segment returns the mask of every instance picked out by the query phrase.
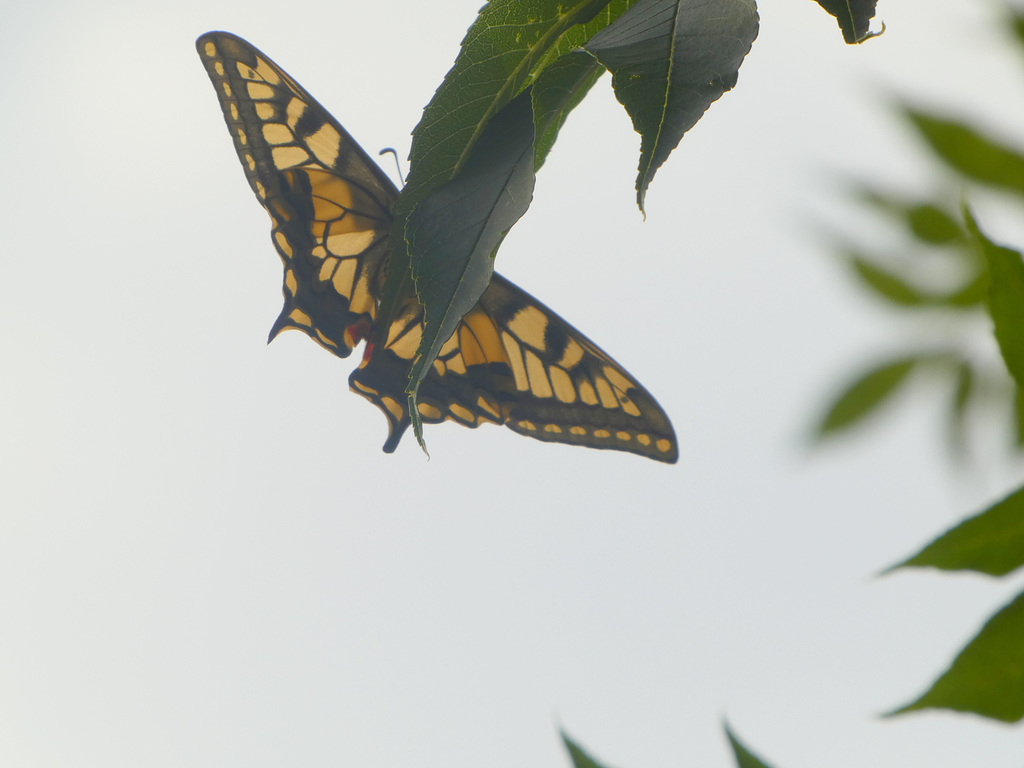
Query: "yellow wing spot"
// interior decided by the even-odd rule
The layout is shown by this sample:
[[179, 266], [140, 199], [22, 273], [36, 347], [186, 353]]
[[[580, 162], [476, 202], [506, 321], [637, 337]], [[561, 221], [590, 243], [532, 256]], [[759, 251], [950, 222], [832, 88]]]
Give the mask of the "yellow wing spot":
[[588, 405], [596, 405], [598, 402], [598, 397], [593, 387], [589, 381], [582, 381], [579, 386], [579, 392], [581, 400]]
[[297, 281], [293, 269], [286, 269], [284, 284], [290, 295], [294, 297], [297, 293]]
[[240, 117], [236, 102], [231, 102], [230, 107], [231, 116], [233, 121], [238, 121]]
[[584, 355], [584, 351], [580, 344], [573, 339], [569, 339], [565, 349], [561, 358], [557, 364], [563, 368], [568, 370], [576, 366], [582, 359]]
[[659, 451], [666, 453], [670, 451], [672, 446], [671, 441], [664, 439], [660, 439], [656, 442], [656, 446]]
[[447, 371], [445, 363], [439, 359], [435, 359], [432, 366], [439, 376], [445, 376]]
[[318, 160], [325, 165], [330, 167], [334, 165], [340, 152], [341, 135], [334, 127], [326, 123], [308, 138], [307, 142]]
[[272, 103], [264, 102], [255, 103], [255, 110], [258, 117], [263, 120], [270, 120], [275, 117], [276, 109]]
[[274, 234], [274, 240], [279, 250], [286, 255], [289, 259], [293, 257], [293, 250], [287, 238], [284, 233], [280, 231], [276, 231]]
[[450, 412], [460, 420], [469, 424], [476, 424], [476, 419], [472, 411], [457, 403], [450, 403], [448, 406]]
[[[357, 266], [357, 260], [348, 258], [341, 260], [338, 264], [333, 276], [332, 283], [335, 290], [341, 295], [347, 297], [352, 294]], [[329, 261], [339, 262], [337, 259], [327, 259], [325, 264]]]
[[337, 344], [332, 340], [323, 334], [319, 329], [315, 329], [318, 338], [323, 344], [332, 348], [337, 348]]
[[554, 393], [558, 400], [564, 403], [571, 403], [575, 401], [577, 395], [571, 379], [566, 371], [559, 367], [551, 367], [549, 370], [550, 379]]
[[274, 89], [266, 84], [254, 82], [247, 83], [247, 91], [250, 98], [257, 101], [271, 99], [274, 95]]
[[258, 195], [261, 200], [266, 200], [266, 192], [265, 188], [261, 182], [257, 181], [255, 182], [256, 190]]
[[529, 382], [522, 356], [522, 349], [511, 334], [507, 332], [502, 332], [501, 339], [504, 346], [509, 364], [512, 369], [517, 391], [525, 391], [529, 389]]
[[429, 419], [441, 419], [442, 414], [440, 410], [436, 407], [427, 403], [421, 402], [416, 405], [418, 410], [421, 415]]
[[338, 222], [346, 213], [346, 209], [342, 207], [335, 202], [327, 199], [319, 195], [319, 190], [314, 190], [312, 198], [315, 219], [319, 222], [329, 222], [332, 230], [338, 228], [344, 237], [344, 230], [336, 226]]
[[464, 325], [457, 330], [459, 337], [459, 347], [465, 365], [477, 365], [486, 364], [488, 361], [484, 352], [476, 338], [469, 328]]
[[326, 248], [322, 245], [315, 245], [311, 250], [311, 255], [315, 258], [319, 260], [325, 259], [327, 256], [327, 252]]
[[620, 397], [620, 403], [624, 412], [633, 417], [638, 417], [642, 414], [639, 409], [632, 400], [624, 397]]
[[535, 396], [543, 398], [552, 398], [553, 392], [545, 370], [545, 366], [538, 356], [528, 349], [525, 353], [526, 367], [529, 378], [530, 388]]
[[289, 313], [289, 319], [299, 325], [306, 327], [312, 327], [312, 320], [306, 313], [296, 308]]
[[583, 436], [587, 434], [587, 430], [583, 427], [579, 426], [571, 426], [569, 430], [572, 435]]
[[[413, 358], [419, 346], [422, 335], [422, 325], [416, 324], [406, 333], [397, 338], [394, 342], [390, 338], [387, 343], [387, 348], [391, 349], [400, 358], [408, 360]], [[392, 324], [392, 332], [394, 332], [398, 324]]]
[[502, 362], [507, 360], [507, 355], [499, 337], [497, 328], [489, 316], [479, 311], [471, 311], [464, 318], [463, 322], [468, 326], [475, 336], [482, 350], [483, 354], [488, 362]]
[[607, 380], [603, 378], [596, 378], [597, 392], [603, 407], [609, 409], [614, 409], [618, 407], [619, 402]]
[[464, 358], [460, 354], [447, 358], [447, 368], [454, 373], [461, 375], [465, 375], [467, 370]]
[[561, 434], [563, 430], [559, 425], [553, 424], [549, 424], [544, 426], [544, 431], [548, 433], [555, 434]]
[[441, 347], [438, 353], [439, 357], [445, 358], [449, 357], [458, 351], [459, 339], [459, 335], [456, 330]]
[[353, 289], [350, 299], [350, 310], [356, 314], [365, 313], [370, 315], [371, 317], [375, 315], [376, 304], [374, 299], [370, 294], [368, 282], [368, 276], [364, 273], [358, 280]]
[[[373, 395], [377, 394], [376, 390], [355, 380], [351, 380], [350, 385], [354, 388], [359, 390], [359, 391]], [[359, 368], [363, 367], [365, 363], [361, 363]]]
[[248, 146], [248, 138], [243, 128], [239, 127], [237, 130], [238, 141], [240, 145], [244, 146]]
[[593, 432], [593, 436], [600, 439], [604, 439], [608, 438], [612, 435], [608, 430], [604, 429], [598, 429]]
[[401, 421], [404, 415], [404, 410], [401, 404], [391, 397], [385, 395], [381, 397], [381, 402], [385, 407], [389, 413], [393, 416], [395, 420]]
[[270, 83], [275, 85], [280, 84], [281, 80], [274, 68], [261, 58], [257, 58], [257, 64], [258, 74], [261, 78]]
[[[216, 47], [212, 41], [207, 41], [204, 46], [205, 55], [211, 58], [217, 56], [217, 51]], [[223, 74], [223, 68], [218, 70], [218, 74]]]
[[[332, 201], [343, 208], [353, 211], [356, 207], [354, 203], [354, 193], [349, 183], [340, 178], [321, 170], [310, 170], [309, 175], [311, 182], [319, 195]], [[371, 228], [366, 226], [349, 226], [346, 231]]]
[[541, 310], [533, 306], [526, 306], [518, 311], [508, 323], [509, 330], [519, 338], [522, 342], [539, 350], [545, 349], [545, 336], [548, 324], [548, 319]]
[[216, 61], [214, 65], [214, 69], [217, 75], [223, 77], [225, 74], [225, 70], [222, 61]]
[[272, 149], [272, 157], [274, 162], [277, 167], [283, 169], [301, 165], [309, 160], [309, 156], [307, 152], [298, 146], [288, 146], [284, 147], [276, 147]]
[[627, 392], [634, 386], [621, 372], [610, 366], [605, 365], [602, 371], [612, 385], [623, 393]]
[[629, 441], [632, 436], [628, 432], [620, 430], [616, 432], [616, 437], [621, 441]]
[[246, 152], [245, 157], [245, 162], [250, 171], [255, 171], [256, 167], [255, 161], [252, 155]]
[[523, 420], [518, 422], [519, 427], [528, 431], [536, 431], [536, 426], [531, 422], [527, 420]]
[[294, 130], [296, 127], [300, 118], [304, 115], [307, 109], [307, 105], [302, 101], [296, 97], [292, 97], [287, 106], [285, 111], [287, 124]]
[[327, 248], [332, 254], [340, 256], [355, 256], [366, 250], [373, 242], [376, 232], [372, 230], [329, 235], [326, 241]]
[[494, 403], [482, 395], [478, 397], [477, 404], [478, 408], [492, 416], [496, 420], [501, 420], [500, 412]]
[[646, 447], [648, 447], [652, 444], [652, 440], [650, 436], [645, 433], [639, 433], [637, 436], [637, 442]]
[[224, 92], [226, 98], [230, 99], [234, 97], [230, 85], [227, 81], [222, 81], [221, 85]]
[[324, 259], [321, 265], [318, 277], [320, 282], [327, 282], [331, 279], [334, 268], [338, 266], [340, 260], [334, 257], [330, 258]]

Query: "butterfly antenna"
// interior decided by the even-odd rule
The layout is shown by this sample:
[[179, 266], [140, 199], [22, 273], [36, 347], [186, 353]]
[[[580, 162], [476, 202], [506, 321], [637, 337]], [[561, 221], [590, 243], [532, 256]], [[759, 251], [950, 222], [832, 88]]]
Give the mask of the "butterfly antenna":
[[387, 147], [379, 151], [379, 157], [388, 154], [393, 155], [395, 161], [398, 174], [403, 186], [404, 186], [405, 182], [402, 172], [397, 152], [393, 147]]

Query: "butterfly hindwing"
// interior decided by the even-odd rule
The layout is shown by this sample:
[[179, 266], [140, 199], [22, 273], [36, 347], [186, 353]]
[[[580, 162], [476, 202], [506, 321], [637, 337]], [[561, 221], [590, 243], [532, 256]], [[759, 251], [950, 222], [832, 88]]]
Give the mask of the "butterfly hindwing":
[[271, 338], [285, 328], [297, 328], [340, 357], [346, 357], [376, 317], [378, 295], [389, 255], [387, 236], [392, 219], [390, 211], [398, 190], [333, 117], [282, 69], [247, 42], [227, 33], [215, 32], [200, 36], [196, 45], [219, 97], [228, 127], [251, 188], [272, 219], [272, 239], [284, 264], [284, 307], [271, 332]]
[[[545, 441], [627, 451], [670, 463], [677, 461], [678, 449], [671, 422], [653, 397], [624, 369], [560, 316], [496, 273], [477, 306], [465, 316], [418, 388], [418, 408], [423, 421], [433, 423], [449, 420], [474, 428], [482, 423], [504, 424], [518, 433]], [[385, 347], [374, 351], [350, 377], [351, 388], [380, 407], [389, 420], [389, 438], [384, 450], [393, 451], [410, 421], [404, 391], [389, 388], [396, 375], [407, 372], [417, 349], [422, 328], [422, 313], [411, 303], [394, 324]]]

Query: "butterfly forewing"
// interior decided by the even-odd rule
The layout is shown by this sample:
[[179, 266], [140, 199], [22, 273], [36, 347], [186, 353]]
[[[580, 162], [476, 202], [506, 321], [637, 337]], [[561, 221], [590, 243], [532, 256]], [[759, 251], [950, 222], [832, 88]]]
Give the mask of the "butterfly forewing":
[[298, 328], [339, 356], [346, 357], [376, 316], [378, 295], [388, 257], [387, 233], [392, 220], [390, 210], [398, 191], [334, 118], [283, 70], [247, 42], [226, 33], [210, 33], [199, 38], [197, 48], [216, 89], [228, 127], [251, 188], [272, 218], [272, 239], [284, 264], [284, 307], [271, 332], [271, 338], [286, 328]]
[[[389, 437], [383, 449], [393, 452], [410, 423], [406, 387], [423, 333], [423, 309], [413, 293], [398, 298], [396, 315], [387, 328], [379, 328], [391, 313], [378, 310], [390, 254], [388, 236], [397, 189], [332, 116], [275, 63], [245, 41], [221, 31], [200, 36], [196, 46], [217, 92], [226, 121], [250, 186], [272, 219], [272, 238], [284, 265], [284, 307], [271, 332], [271, 338], [285, 328], [298, 328], [338, 356], [345, 357], [360, 340], [369, 338], [362, 363], [350, 376], [350, 387], [379, 407], [388, 419]], [[477, 305], [463, 318], [419, 386], [417, 408], [424, 422], [454, 421], [472, 428], [485, 423], [504, 424], [517, 432], [540, 440], [627, 451], [666, 462], [676, 462], [677, 446], [670, 422], [658, 404], [634, 378], [566, 321], [496, 273]]]

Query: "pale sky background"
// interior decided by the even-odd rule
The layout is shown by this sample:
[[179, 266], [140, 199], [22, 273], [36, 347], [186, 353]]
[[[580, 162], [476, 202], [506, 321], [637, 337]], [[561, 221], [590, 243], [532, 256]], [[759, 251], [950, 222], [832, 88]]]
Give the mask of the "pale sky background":
[[[638, 140], [604, 80], [572, 118], [539, 178], [534, 207], [504, 244], [497, 268], [578, 326], [648, 386], [672, 417], [682, 449], [676, 467], [627, 455], [547, 445], [495, 428], [428, 427], [429, 463], [409, 435], [393, 457], [380, 452], [387, 430], [380, 412], [346, 390], [350, 368], [296, 332], [264, 345], [281, 303], [279, 260], [269, 240], [269, 219], [249, 192], [193, 40], [210, 29], [234, 31], [265, 51], [329, 108], [371, 154], [390, 144], [406, 155], [410, 130], [452, 61], [480, 0], [436, 2], [6, 2], [0, 33], [3, 72], [0, 215], [3, 249], [0, 313], [0, 765], [13, 768], [260, 768], [273, 766], [562, 768], [558, 726], [616, 768], [731, 767], [721, 719], [777, 768], [1022, 767], [1024, 730], [945, 712], [880, 721], [877, 714], [917, 696], [1021, 582], [915, 572], [876, 579], [872, 575], [1021, 483], [1021, 469], [999, 459], [969, 473], [952, 469], [943, 444], [939, 392], [890, 413], [885, 427], [810, 453], [804, 438], [831, 391], [866, 357], [901, 349], [905, 327], [856, 290], [810, 225], [862, 221], [838, 195], [833, 173], [850, 173], [926, 191], [929, 168], [883, 105], [889, 91], [960, 107], [1005, 135], [1024, 135], [1024, 68], [993, 22], [1000, 4], [957, 0], [882, 0], [886, 35], [861, 47], [843, 46], [836, 23], [809, 0], [763, 2], [761, 32], [732, 92], [716, 103], [653, 182], [645, 223], [632, 204]], [[1024, 243], [1024, 227], [990, 214], [992, 235]]]

